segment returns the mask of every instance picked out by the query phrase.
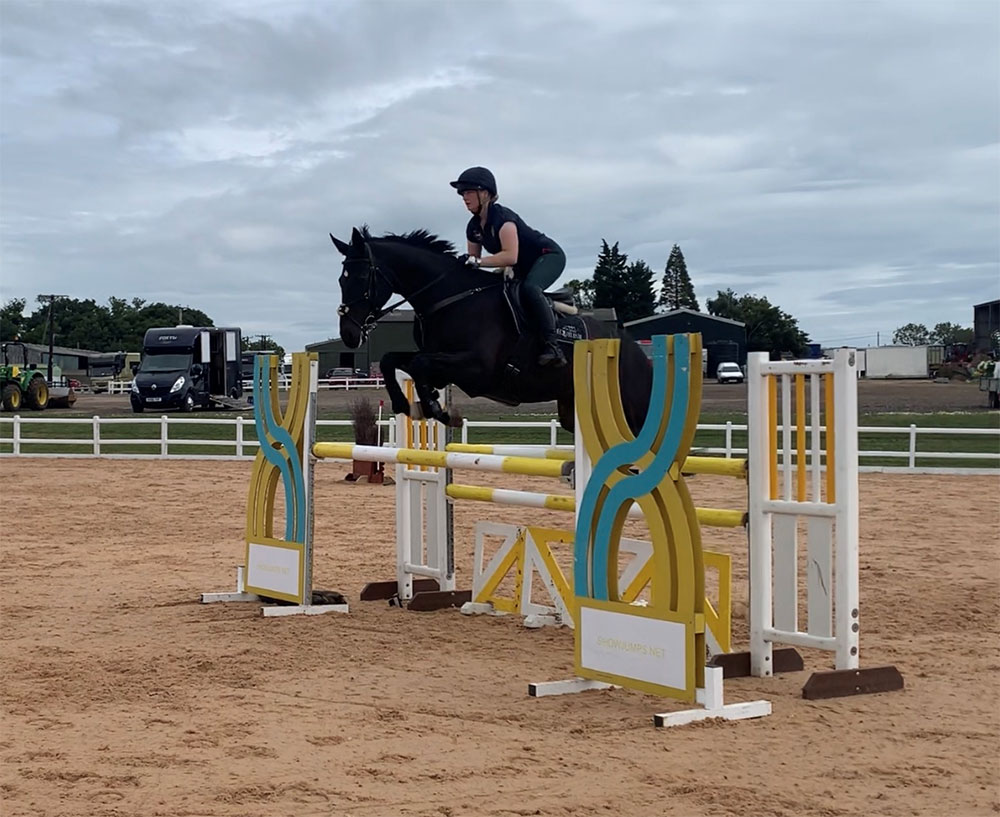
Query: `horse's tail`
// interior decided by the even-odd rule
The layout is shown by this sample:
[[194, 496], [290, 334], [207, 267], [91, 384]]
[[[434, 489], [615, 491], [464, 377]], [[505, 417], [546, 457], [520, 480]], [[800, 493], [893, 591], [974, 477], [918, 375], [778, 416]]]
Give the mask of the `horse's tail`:
[[584, 320], [587, 325], [589, 336], [593, 338], [608, 337], [618, 337], [621, 341], [621, 348], [619, 358], [619, 381], [623, 404], [628, 424], [633, 434], [638, 434], [648, 414], [651, 395], [653, 372], [651, 360], [626, 329], [620, 327], [610, 329], [605, 325], [588, 315]]
[[622, 400], [629, 426], [634, 434], [638, 433], [648, 414], [651, 396], [653, 373], [651, 361], [642, 348], [623, 327], [618, 333], [621, 340], [621, 347], [619, 359], [619, 378]]

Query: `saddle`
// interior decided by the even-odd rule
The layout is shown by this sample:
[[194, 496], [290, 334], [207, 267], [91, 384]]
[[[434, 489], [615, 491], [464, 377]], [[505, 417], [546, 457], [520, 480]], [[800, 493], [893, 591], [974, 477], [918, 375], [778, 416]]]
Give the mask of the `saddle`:
[[[556, 320], [556, 333], [560, 342], [571, 345], [576, 341], [590, 339], [585, 323], [578, 315], [578, 309], [575, 303], [573, 291], [567, 287], [555, 291], [543, 293], [554, 312]], [[532, 326], [521, 301], [522, 281], [505, 276], [503, 287], [504, 298], [509, 308], [518, 333], [522, 335], [534, 335], [536, 331], [526, 328]]]
[[[537, 331], [528, 319], [521, 299], [522, 289], [521, 281], [505, 277], [503, 293], [519, 336], [519, 340], [511, 356], [504, 365], [503, 376], [509, 391], [516, 392], [518, 383], [524, 373], [536, 368], [534, 361], [538, 353], [539, 339]], [[578, 340], [586, 340], [590, 337], [586, 324], [578, 314], [572, 290], [565, 288], [557, 291], [543, 293], [554, 312], [556, 321], [556, 335], [559, 342], [567, 347], [566, 354], [572, 361], [572, 345]]]

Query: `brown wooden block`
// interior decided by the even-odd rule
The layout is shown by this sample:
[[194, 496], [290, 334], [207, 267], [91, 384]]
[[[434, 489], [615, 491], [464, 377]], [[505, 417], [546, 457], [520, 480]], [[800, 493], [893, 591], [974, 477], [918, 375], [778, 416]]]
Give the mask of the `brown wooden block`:
[[802, 698], [814, 700], [902, 690], [904, 686], [904, 678], [893, 665], [852, 670], [836, 670], [813, 673], [802, 689]]
[[[750, 677], [751, 664], [749, 651], [744, 652], [730, 653], [715, 655], [709, 663], [713, 666], [722, 666], [724, 678]], [[772, 652], [773, 674], [777, 674], [800, 671], [804, 670], [804, 664], [801, 656], [795, 648], [787, 647], [783, 648], [775, 648]]]

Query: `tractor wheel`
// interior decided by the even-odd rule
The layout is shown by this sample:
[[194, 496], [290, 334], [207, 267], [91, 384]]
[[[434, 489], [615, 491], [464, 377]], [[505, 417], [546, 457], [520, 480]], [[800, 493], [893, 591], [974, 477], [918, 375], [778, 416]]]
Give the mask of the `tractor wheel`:
[[2, 406], [5, 411], [16, 411], [20, 409], [22, 401], [22, 394], [19, 386], [15, 383], [9, 383], [2, 388]]
[[42, 410], [46, 408], [49, 402], [49, 392], [48, 387], [45, 381], [42, 377], [33, 377], [29, 383], [25, 395], [28, 407], [34, 410]]

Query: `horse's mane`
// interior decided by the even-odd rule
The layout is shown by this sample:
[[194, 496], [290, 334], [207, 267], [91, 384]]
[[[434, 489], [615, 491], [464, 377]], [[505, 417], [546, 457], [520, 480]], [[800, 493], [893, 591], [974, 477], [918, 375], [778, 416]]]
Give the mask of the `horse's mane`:
[[[388, 241], [405, 244], [409, 246], [425, 249], [456, 258], [456, 250], [452, 243], [435, 235], [424, 229], [418, 229], [405, 234], [398, 234], [388, 233], [378, 238]], [[368, 226], [364, 225], [361, 229], [363, 237], [367, 240], [372, 238]]]

